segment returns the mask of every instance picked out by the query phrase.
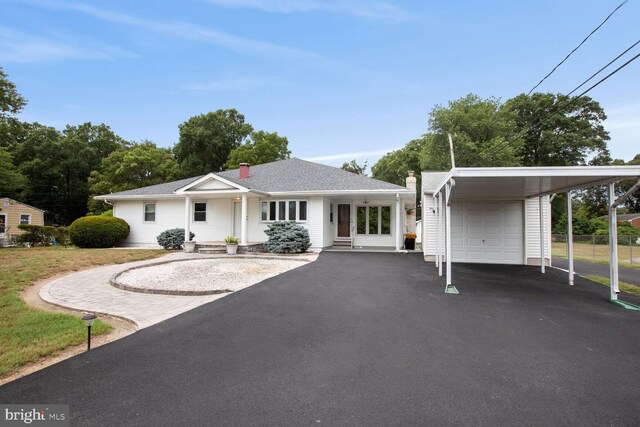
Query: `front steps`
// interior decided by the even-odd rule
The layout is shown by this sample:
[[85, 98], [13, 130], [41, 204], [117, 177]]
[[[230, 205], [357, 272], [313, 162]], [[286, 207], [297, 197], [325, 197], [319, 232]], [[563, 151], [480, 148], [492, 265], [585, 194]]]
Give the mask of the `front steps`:
[[336, 238], [333, 243], [332, 248], [337, 249], [351, 249], [352, 247], [352, 240], [349, 238]]

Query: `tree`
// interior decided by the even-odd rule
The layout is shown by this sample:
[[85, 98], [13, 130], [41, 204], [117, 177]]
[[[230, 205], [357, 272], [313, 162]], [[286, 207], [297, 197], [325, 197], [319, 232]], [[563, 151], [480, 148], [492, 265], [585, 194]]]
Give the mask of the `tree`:
[[23, 135], [23, 130], [20, 122], [15, 116], [26, 106], [26, 101], [18, 91], [14, 83], [10, 81], [8, 77], [0, 66], [0, 147], [5, 147], [10, 148], [15, 145], [16, 141]]
[[341, 169], [345, 170], [352, 173], [362, 175], [366, 175], [366, 170], [368, 166], [368, 161], [366, 161], [361, 165], [355, 160], [357, 159], [354, 159], [349, 162], [345, 162], [341, 167]]
[[603, 125], [606, 115], [599, 103], [588, 97], [570, 97], [561, 94], [535, 93], [531, 95], [521, 94], [507, 101], [501, 110], [513, 118], [515, 125], [514, 131], [520, 141], [515, 151], [523, 166], [563, 166], [586, 165], [589, 158], [596, 158], [596, 162], [605, 164], [610, 161], [607, 142], [610, 138]]
[[482, 99], [476, 95], [470, 94], [465, 97], [450, 102], [447, 108], [437, 104], [431, 111], [429, 117], [429, 128], [431, 132], [424, 137], [425, 143], [421, 155], [420, 163], [422, 170], [448, 170], [451, 166], [448, 134], [453, 137], [456, 167], [491, 166], [515, 166], [519, 164], [516, 144], [508, 142], [508, 137], [511, 133], [514, 125], [511, 115], [502, 109], [499, 100], [494, 98]]
[[[640, 189], [632, 194], [625, 202], [625, 206], [633, 213], [640, 213]], [[620, 183], [618, 186], [621, 195], [622, 194], [629, 190], [633, 184], [635, 184], [636, 180], [632, 181], [625, 181]], [[632, 160], [626, 163], [626, 165], [640, 165], [640, 154], [637, 154]]]
[[225, 166], [226, 169], [237, 169], [240, 163], [248, 163], [251, 165], [256, 165], [290, 158], [291, 152], [288, 148], [288, 141], [286, 137], [280, 136], [275, 132], [271, 133], [263, 131], [254, 131], [246, 142], [231, 151], [227, 159]]
[[180, 166], [182, 175], [186, 177], [220, 171], [226, 162], [232, 150], [238, 147], [242, 142], [253, 130], [252, 126], [245, 122], [245, 117], [234, 109], [224, 110], [220, 109], [216, 111], [192, 117], [179, 126], [179, 141], [174, 148], [175, 156]]
[[0, 195], [7, 196], [21, 200], [21, 192], [26, 185], [26, 177], [22, 174], [19, 171], [15, 166], [11, 154], [4, 148], [0, 146]]
[[99, 195], [152, 185], [174, 180], [179, 174], [178, 166], [170, 149], [160, 148], [150, 141], [144, 141], [140, 143], [118, 149], [102, 160], [99, 170], [92, 172], [88, 180], [91, 196], [88, 203], [88, 210], [93, 213], [100, 213], [111, 208], [101, 201], [94, 200], [92, 196]]
[[26, 104], [26, 101], [18, 91], [14, 83], [10, 81], [7, 75], [4, 71], [2, 67], [0, 67], [0, 119], [5, 119], [11, 116], [15, 116], [23, 109]]

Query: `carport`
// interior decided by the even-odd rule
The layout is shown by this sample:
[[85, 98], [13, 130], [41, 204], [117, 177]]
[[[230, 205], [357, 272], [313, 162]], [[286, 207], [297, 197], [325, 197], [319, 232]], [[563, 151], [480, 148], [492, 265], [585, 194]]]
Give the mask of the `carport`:
[[[603, 185], [608, 185], [609, 236], [610, 258], [611, 302], [617, 302], [619, 290], [618, 283], [617, 222], [616, 208], [640, 187], [640, 166], [591, 166], [587, 167], [525, 167], [503, 168], [454, 168], [447, 173], [430, 189], [423, 187], [424, 198], [433, 198], [431, 211], [435, 216], [435, 230], [432, 234], [435, 241], [435, 262], [441, 276], [443, 265], [446, 265], [446, 293], [459, 293], [453, 284], [452, 263], [459, 262], [527, 264], [539, 263], [540, 271], [544, 274], [550, 250], [550, 202], [556, 194], [567, 193], [569, 284], [574, 285], [571, 200], [573, 192]], [[532, 233], [530, 220], [526, 234], [522, 222], [533, 214], [539, 216], [534, 225], [539, 228], [538, 233]], [[632, 180], [636, 183], [623, 194], [616, 193], [616, 183]], [[532, 241], [539, 245], [535, 258], [527, 258], [527, 247], [531, 247]], [[456, 240], [452, 240], [452, 231], [455, 227]], [[452, 218], [452, 205], [456, 216]]]

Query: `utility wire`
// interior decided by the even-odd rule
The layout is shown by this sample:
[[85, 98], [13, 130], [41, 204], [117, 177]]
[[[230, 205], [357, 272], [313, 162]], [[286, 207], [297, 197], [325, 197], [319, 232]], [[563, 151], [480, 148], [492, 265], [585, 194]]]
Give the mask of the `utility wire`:
[[[543, 123], [546, 119], [560, 110], [569, 106], [615, 74], [640, 57], [640, 52], [600, 80], [578, 95], [571, 99], [561, 104], [557, 104], [551, 108], [544, 116], [536, 121], [537, 122], [526, 126], [515, 135], [493, 149], [483, 155], [486, 158], [495, 154], [513, 142], [535, 126], [538, 126]], [[638, 41], [628, 48], [605, 66], [591, 76], [571, 91], [567, 96], [575, 92], [581, 87], [591, 80], [592, 78], [610, 65], [631, 49], [640, 43], [640, 39]], [[462, 159], [462, 163], [466, 160], [468, 160], [468, 156]]]
[[580, 44], [573, 49], [563, 60], [559, 63], [539, 82], [529, 91], [527, 95], [529, 95], [538, 87], [549, 77], [575, 52], [596, 32], [610, 19], [613, 14], [617, 12], [620, 8], [628, 2], [628, 0], [625, 0], [612, 11], [601, 23], [584, 38]]

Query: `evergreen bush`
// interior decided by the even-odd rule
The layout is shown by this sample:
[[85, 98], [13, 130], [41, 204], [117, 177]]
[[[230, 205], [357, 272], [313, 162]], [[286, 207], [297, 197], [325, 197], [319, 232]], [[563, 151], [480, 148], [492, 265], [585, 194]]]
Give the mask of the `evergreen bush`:
[[103, 248], [114, 247], [120, 242], [128, 237], [130, 231], [129, 226], [125, 221], [119, 218], [106, 216], [89, 216], [76, 219], [69, 228], [69, 235], [72, 243], [77, 246], [83, 248]]
[[265, 232], [269, 237], [263, 246], [268, 252], [277, 253], [295, 253], [307, 251], [311, 245], [309, 234], [307, 229], [298, 224], [293, 221], [282, 221], [270, 224]]
[[[166, 249], [181, 249], [183, 244], [185, 240], [185, 230], [181, 228], [175, 228], [173, 229], [169, 229], [164, 231], [157, 236], [157, 240], [158, 244], [162, 246]], [[194, 232], [190, 232], [190, 239], [192, 240], [195, 236]]]

